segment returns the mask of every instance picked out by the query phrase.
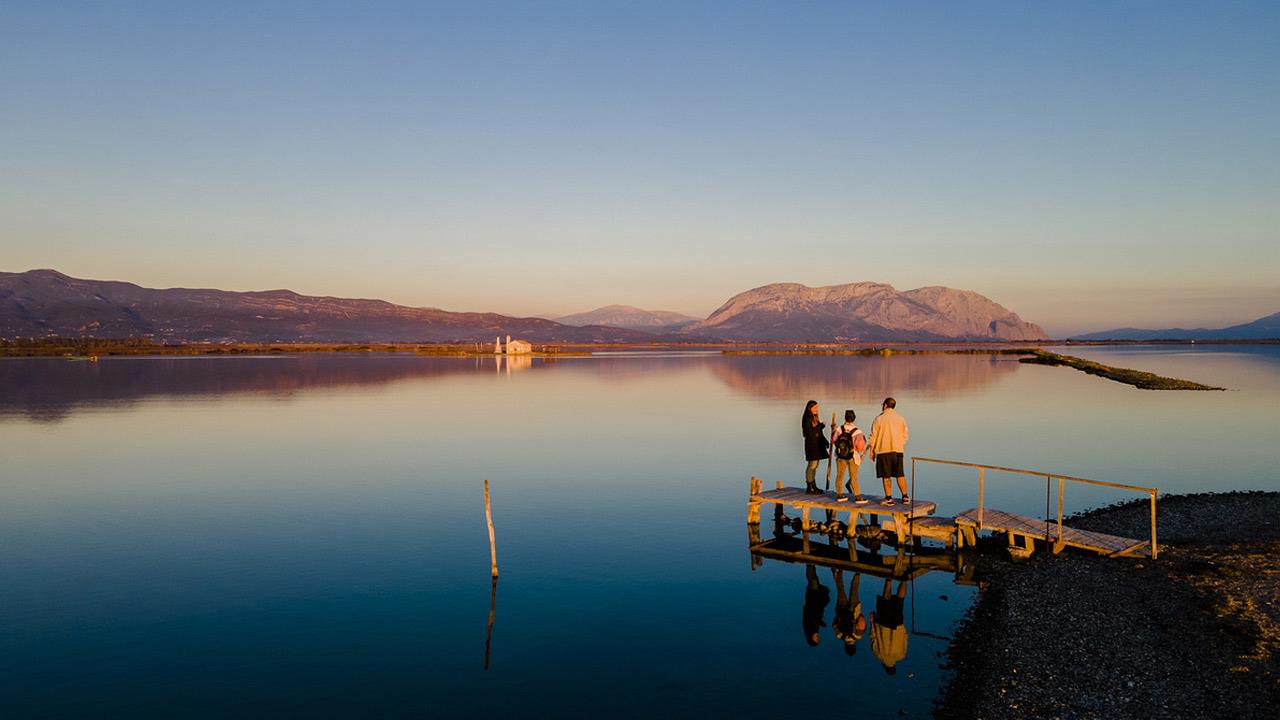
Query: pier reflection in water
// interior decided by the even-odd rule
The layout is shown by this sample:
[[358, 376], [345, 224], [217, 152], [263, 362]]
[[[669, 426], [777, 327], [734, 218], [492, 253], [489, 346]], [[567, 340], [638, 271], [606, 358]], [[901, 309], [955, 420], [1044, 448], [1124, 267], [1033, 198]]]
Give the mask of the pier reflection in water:
[[[915, 579], [930, 573], [948, 574], [955, 585], [975, 587], [979, 584], [972, 566], [962, 553], [915, 544], [911, 547], [888, 545], [875, 526], [861, 526], [849, 534], [841, 523], [829, 518], [822, 532], [809, 532], [782, 513], [779, 505], [773, 519], [773, 538], [761, 539], [758, 524], [749, 524], [749, 547], [752, 571], [763, 566], [767, 559], [804, 566], [805, 591], [801, 617], [805, 642], [812, 647], [821, 645], [826, 627], [847, 656], [855, 655], [864, 637], [869, 636], [870, 651], [887, 675], [897, 675], [897, 665], [906, 658], [911, 636], [946, 642], [949, 637], [917, 627], [915, 613]], [[836, 601], [828, 622], [827, 609], [831, 602], [831, 590], [822, 579], [827, 571], [836, 590]], [[870, 576], [869, 588], [863, 588], [863, 575]], [[863, 603], [868, 592], [875, 596], [871, 603]]]

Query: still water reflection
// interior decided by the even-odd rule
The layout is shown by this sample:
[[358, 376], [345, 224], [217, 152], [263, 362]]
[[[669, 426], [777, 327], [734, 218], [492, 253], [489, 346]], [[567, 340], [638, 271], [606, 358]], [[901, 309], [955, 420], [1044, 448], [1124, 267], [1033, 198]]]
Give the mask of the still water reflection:
[[[804, 467], [794, 416], [810, 397], [829, 410], [855, 409], [865, 425], [883, 396], [894, 394], [913, 431], [908, 453], [973, 460], [1184, 491], [1233, 487], [1277, 488], [1274, 410], [1280, 397], [1280, 357], [1270, 348], [1134, 356], [1129, 364], [1237, 389], [1226, 393], [1147, 393], [1066, 370], [978, 357], [813, 358], [699, 355], [529, 359], [509, 367], [492, 359], [333, 355], [266, 357], [0, 361], [0, 716], [463, 715], [625, 716], [831, 712], [831, 688], [841, 688], [841, 709], [870, 716], [925, 716], [941, 679], [938, 653], [973, 592], [950, 572], [932, 571], [890, 583], [868, 569], [809, 562], [830, 595], [816, 647], [800, 636], [797, 614], [811, 584], [803, 562], [747, 563], [741, 543], [749, 476], [798, 484]], [[976, 487], [967, 474], [932, 468], [917, 477], [917, 497], [937, 502], [943, 516], [972, 505]], [[491, 479], [501, 577], [488, 671], [484, 659], [490, 587], [481, 479]], [[891, 620], [901, 584], [908, 651], [889, 676], [871, 646], [878, 618]], [[987, 496], [1009, 511], [1040, 514], [1044, 488], [988, 475]], [[867, 628], [846, 654], [847, 619], [860, 603]], [[1100, 493], [1073, 498], [1068, 511], [1124, 498]], [[885, 621], [881, 648], [898, 652], [897, 625]]]

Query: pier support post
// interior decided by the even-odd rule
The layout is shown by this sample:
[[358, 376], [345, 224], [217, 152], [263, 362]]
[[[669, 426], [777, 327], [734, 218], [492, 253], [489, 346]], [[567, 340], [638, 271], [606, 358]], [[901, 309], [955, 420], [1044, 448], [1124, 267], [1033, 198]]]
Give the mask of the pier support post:
[[810, 507], [806, 505], [801, 508], [802, 528], [802, 535], [803, 551], [806, 555], [810, 553], [810, 540], [809, 536], [810, 528]]
[[748, 518], [747, 520], [749, 525], [759, 525], [760, 508], [761, 502], [759, 498], [762, 482], [759, 478], [752, 476], [750, 482], [750, 487], [748, 511]]

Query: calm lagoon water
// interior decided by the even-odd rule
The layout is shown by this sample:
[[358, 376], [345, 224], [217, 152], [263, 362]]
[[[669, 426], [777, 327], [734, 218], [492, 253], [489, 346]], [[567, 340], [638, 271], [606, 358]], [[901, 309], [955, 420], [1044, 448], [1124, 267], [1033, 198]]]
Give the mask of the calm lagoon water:
[[[881, 398], [893, 394], [911, 425], [910, 455], [978, 461], [1158, 487], [1164, 492], [1279, 487], [1280, 347], [1072, 348], [1076, 354], [1233, 388], [1223, 393], [1145, 392], [1075, 372], [984, 357], [830, 358], [627, 353], [524, 362], [383, 355], [105, 359], [97, 364], [48, 359], [0, 360], [0, 717], [279, 716], [668, 716], [854, 713], [867, 717], [925, 716], [942, 679], [939, 654], [974, 592], [943, 572], [928, 573], [907, 586], [908, 653], [890, 675], [872, 652], [869, 631], [850, 656], [830, 628], [836, 595], [831, 570], [818, 567], [817, 578], [831, 592], [818, 647], [809, 647], [802, 628], [806, 567], [770, 560], [753, 571], [744, 517], [750, 475], [799, 485], [803, 466], [797, 416], [810, 397], [829, 413], [854, 408], [867, 429]], [[966, 471], [920, 466], [916, 494], [949, 515], [975, 505], [977, 481]], [[1044, 513], [1044, 484], [1032, 478], [988, 476], [989, 504], [1029, 514]], [[490, 668], [483, 668], [490, 588], [481, 484], [491, 479], [500, 568]], [[1069, 512], [1130, 498], [1120, 491], [1070, 490]], [[884, 583], [864, 574], [858, 595], [868, 615]]]

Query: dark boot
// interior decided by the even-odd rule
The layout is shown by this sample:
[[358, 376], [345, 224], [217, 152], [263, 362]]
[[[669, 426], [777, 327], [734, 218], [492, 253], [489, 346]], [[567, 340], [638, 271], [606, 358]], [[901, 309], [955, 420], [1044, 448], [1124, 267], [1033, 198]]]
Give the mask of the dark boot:
[[821, 493], [816, 486], [816, 482], [811, 480], [806, 480], [806, 487], [805, 494], [812, 495], [821, 494]]

